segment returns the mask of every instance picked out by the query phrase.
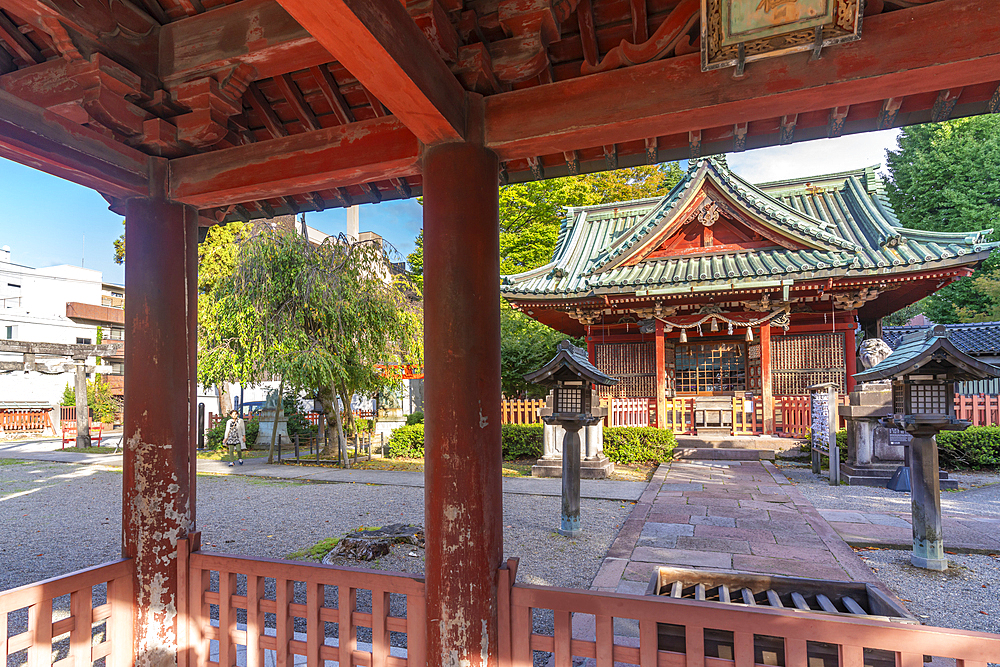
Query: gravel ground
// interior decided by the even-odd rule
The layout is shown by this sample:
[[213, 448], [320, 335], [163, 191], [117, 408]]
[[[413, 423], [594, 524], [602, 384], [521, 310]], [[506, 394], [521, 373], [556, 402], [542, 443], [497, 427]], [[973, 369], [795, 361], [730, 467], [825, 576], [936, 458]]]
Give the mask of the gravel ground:
[[[850, 486], [830, 487], [825, 470], [822, 476], [813, 474], [808, 463], [778, 462], [777, 467], [792, 482], [796, 484], [810, 502], [816, 507], [822, 509], [841, 509], [865, 512], [911, 512], [910, 493], [892, 491], [885, 488]], [[953, 472], [949, 475], [959, 481], [960, 491], [942, 491], [942, 509], [944, 513], [1000, 517], [1000, 472]]]
[[949, 568], [946, 572], [934, 572], [912, 566], [909, 561], [910, 551], [865, 549], [857, 551], [862, 559], [877, 575], [904, 603], [911, 613], [923, 623], [930, 625], [996, 633], [1000, 633], [1000, 558], [983, 555], [956, 554], [948, 556]]
[[[394, 523], [423, 524], [423, 490], [419, 488], [353, 484], [320, 484], [264, 480], [250, 477], [199, 475], [197, 491], [198, 522], [203, 549], [253, 557], [282, 558], [328, 537], [338, 537], [361, 526], [380, 526]], [[0, 544], [0, 591], [119, 558], [121, 516], [121, 473], [94, 466], [0, 460], [0, 522], [10, 533]], [[555, 533], [562, 503], [559, 497], [507, 494], [503, 496], [505, 557], [519, 557], [518, 582], [566, 587], [587, 588], [634, 503], [586, 499], [580, 501], [586, 539], [570, 540]], [[424, 566], [423, 550], [399, 544], [386, 557], [366, 564], [342, 559], [336, 564], [422, 574]], [[394, 595], [391, 604], [394, 614], [404, 616], [405, 603]], [[552, 632], [550, 615], [537, 620], [536, 630]], [[370, 594], [359, 594], [358, 609], [370, 611]], [[10, 633], [17, 632], [24, 619], [12, 615]], [[327, 588], [327, 604], [336, 605], [336, 589]], [[405, 646], [405, 637], [393, 635], [392, 645]], [[238, 577], [239, 592], [245, 592], [245, 578]], [[363, 630], [358, 640], [367, 640]]]
[[[949, 571], [935, 572], [914, 567], [909, 563], [910, 551], [881, 549], [856, 549], [860, 557], [922, 623], [942, 627], [1000, 633], [1000, 557], [969, 554], [949, 554]], [[813, 475], [808, 464], [783, 463], [777, 465], [816, 508], [852, 510], [866, 512], [910, 512], [910, 494], [869, 487], [829, 486], [827, 476]], [[957, 472], [951, 474], [964, 490], [942, 493], [942, 507], [945, 512], [995, 517], [1000, 516], [1000, 472]]]

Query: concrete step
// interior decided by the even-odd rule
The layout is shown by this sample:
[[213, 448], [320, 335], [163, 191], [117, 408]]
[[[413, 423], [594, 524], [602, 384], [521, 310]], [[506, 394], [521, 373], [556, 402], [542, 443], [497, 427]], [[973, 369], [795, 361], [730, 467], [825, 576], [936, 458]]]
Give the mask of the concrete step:
[[765, 450], [770, 451], [783, 451], [796, 448], [805, 441], [799, 439], [771, 437], [745, 436], [705, 437], [698, 435], [694, 436], [686, 435], [675, 436], [678, 447], [688, 448]]
[[775, 450], [731, 448], [691, 447], [680, 447], [674, 448], [674, 460], [701, 460], [742, 461], [775, 460]]

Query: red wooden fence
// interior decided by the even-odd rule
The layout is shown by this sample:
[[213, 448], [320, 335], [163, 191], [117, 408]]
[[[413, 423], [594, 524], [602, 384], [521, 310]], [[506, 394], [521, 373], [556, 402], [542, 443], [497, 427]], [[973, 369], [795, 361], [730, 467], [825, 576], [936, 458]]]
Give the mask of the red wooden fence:
[[955, 394], [955, 410], [957, 418], [972, 422], [972, 426], [993, 426], [1000, 425], [1000, 396], [983, 394], [973, 395], [963, 395]]
[[501, 424], [541, 424], [542, 422], [538, 414], [538, 410], [545, 406], [545, 399], [503, 399], [501, 402]]
[[[20, 664], [24, 659], [10, 662], [8, 658], [24, 651], [28, 667], [46, 667], [50, 665], [88, 666], [103, 658], [106, 667], [129, 667], [133, 666], [133, 560], [122, 560], [117, 562], [101, 565], [44, 581], [0, 592], [0, 654], [3, 658], [2, 665]], [[13, 634], [8, 634], [17, 625], [8, 621], [8, 614], [18, 615], [26, 612], [28, 623]], [[58, 661], [54, 658], [64, 649], [54, 650], [54, 644], [62, 644], [68, 637], [69, 655]], [[69, 596], [68, 604], [57, 599]]]
[[[623, 663], [648, 667], [753, 667], [758, 636], [781, 643], [785, 666], [807, 666], [816, 642], [833, 646], [832, 666], [863, 667], [867, 649], [888, 652], [891, 662], [901, 667], [923, 667], [923, 655], [954, 660], [961, 667], [982, 667], [1000, 657], [1000, 635], [931, 627], [866, 617], [803, 612], [797, 609], [760, 607], [657, 596], [639, 596], [515, 583], [518, 561], [511, 558], [499, 571], [498, 612], [498, 667], [532, 667], [536, 655], [555, 667], [571, 667], [575, 657], [594, 659], [597, 667]], [[238, 652], [245, 651], [245, 667], [299, 664], [294, 656], [304, 656], [307, 667], [322, 667], [325, 660], [347, 665], [398, 667], [427, 665], [425, 588], [423, 579], [412, 575], [277, 560], [245, 558], [198, 551], [198, 536], [178, 542], [177, 568], [181, 578], [178, 610], [178, 667], [235, 666]], [[30, 667], [61, 666], [65, 661], [53, 662], [54, 644], [68, 635], [71, 665], [88, 665], [105, 656], [107, 667], [127, 667], [132, 664], [132, 561], [125, 560], [0, 593], [0, 653], [6, 666], [9, 657], [25, 650]], [[683, 639], [684, 651], [661, 648], [658, 624], [671, 625]], [[27, 610], [28, 627], [8, 637], [7, 614]], [[630, 619], [638, 624], [638, 638], [615, 635], [615, 619]], [[69, 594], [69, 617], [53, 621], [53, 600]], [[553, 631], [540, 631], [533, 615], [551, 615]], [[90, 596], [106, 582], [107, 601], [94, 606]], [[720, 655], [717, 640], [720, 631], [730, 637], [725, 656]], [[359, 642], [358, 628], [371, 629], [371, 643]], [[392, 594], [406, 606], [394, 614], [389, 602]], [[327, 636], [330, 625], [338, 625], [337, 639]], [[91, 640], [92, 623], [97, 630], [94, 644]], [[244, 609], [247, 622], [237, 622]]]
[[5, 409], [0, 411], [0, 431], [9, 433], [14, 432], [38, 432], [53, 428], [50, 418], [50, 410], [21, 410]]

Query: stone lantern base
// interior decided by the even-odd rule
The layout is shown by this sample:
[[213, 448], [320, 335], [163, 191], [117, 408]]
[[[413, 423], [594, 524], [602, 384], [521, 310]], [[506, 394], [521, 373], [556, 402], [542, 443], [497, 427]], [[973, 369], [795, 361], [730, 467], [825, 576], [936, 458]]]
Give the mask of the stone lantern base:
[[[603, 453], [603, 424], [599, 423], [580, 430], [581, 446], [580, 477], [584, 479], [607, 479], [614, 471], [614, 464]], [[565, 431], [561, 426], [545, 424], [543, 434], [543, 455], [532, 468], [532, 477], [562, 477], [562, 445]]]

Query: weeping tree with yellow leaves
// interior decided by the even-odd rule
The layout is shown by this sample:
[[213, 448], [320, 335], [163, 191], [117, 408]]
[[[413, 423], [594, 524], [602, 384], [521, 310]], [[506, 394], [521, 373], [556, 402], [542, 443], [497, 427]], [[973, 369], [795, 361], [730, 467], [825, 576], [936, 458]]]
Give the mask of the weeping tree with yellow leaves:
[[421, 363], [421, 316], [408, 299], [406, 278], [392, 275], [386, 251], [379, 241], [354, 241], [343, 235], [329, 238], [317, 246], [293, 231], [262, 226], [236, 244], [232, 271], [220, 277], [206, 294], [199, 315], [199, 378], [204, 384], [226, 380], [256, 383], [279, 377], [282, 388], [316, 390], [329, 420], [335, 427], [339, 457], [347, 465], [345, 420], [351, 420], [350, 397], [355, 393], [369, 395], [392, 388], [396, 382], [376, 371], [376, 364]]

